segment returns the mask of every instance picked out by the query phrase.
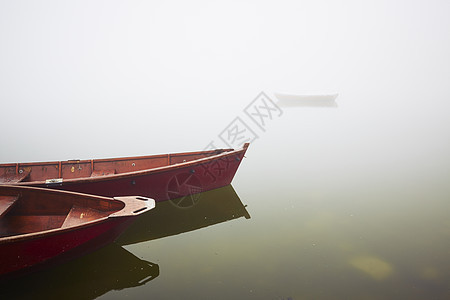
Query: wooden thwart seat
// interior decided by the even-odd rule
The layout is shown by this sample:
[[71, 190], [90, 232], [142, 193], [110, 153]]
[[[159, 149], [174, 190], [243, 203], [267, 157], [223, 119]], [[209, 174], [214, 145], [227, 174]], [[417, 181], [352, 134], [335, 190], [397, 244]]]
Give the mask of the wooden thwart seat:
[[12, 206], [19, 198], [19, 196], [15, 196], [1, 195], [0, 198], [0, 217], [7, 213], [7, 212]]
[[63, 223], [61, 227], [63, 228], [65, 227], [69, 227], [84, 223], [104, 217], [108, 215], [108, 213], [103, 212], [93, 209], [74, 205], [69, 212]]

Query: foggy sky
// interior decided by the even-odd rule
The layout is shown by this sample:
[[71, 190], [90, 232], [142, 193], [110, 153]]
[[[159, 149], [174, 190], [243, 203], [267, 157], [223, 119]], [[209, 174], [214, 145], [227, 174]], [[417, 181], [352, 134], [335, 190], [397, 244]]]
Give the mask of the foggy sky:
[[307, 143], [317, 149], [327, 148], [333, 159], [346, 161], [363, 166], [369, 162], [402, 163], [418, 160], [448, 166], [450, 147], [449, 131], [450, 75], [450, 2], [446, 1], [3, 1], [0, 5], [0, 88], [2, 139], [0, 153], [0, 162], [15, 162], [96, 158], [200, 150], [209, 142], [263, 90], [270, 96], [275, 92], [298, 93], [339, 93], [337, 109], [299, 108], [287, 110], [278, 124], [291, 129], [277, 131], [276, 125], [254, 145], [255, 149], [283, 144], [301, 149]]

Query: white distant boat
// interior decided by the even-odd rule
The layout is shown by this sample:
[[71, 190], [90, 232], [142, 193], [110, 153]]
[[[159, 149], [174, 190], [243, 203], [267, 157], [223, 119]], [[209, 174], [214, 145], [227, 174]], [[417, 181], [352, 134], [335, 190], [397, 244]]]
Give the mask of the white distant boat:
[[274, 94], [278, 100], [277, 105], [284, 107], [337, 107], [336, 99], [338, 95], [337, 93], [329, 94], [296, 94], [278, 93], [274, 93]]

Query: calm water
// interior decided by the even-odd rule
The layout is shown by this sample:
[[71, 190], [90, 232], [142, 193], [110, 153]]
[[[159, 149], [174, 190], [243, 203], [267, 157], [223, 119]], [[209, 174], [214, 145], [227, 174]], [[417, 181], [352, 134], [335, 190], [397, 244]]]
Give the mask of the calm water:
[[274, 126], [272, 132], [261, 138], [249, 151], [235, 178], [233, 185], [198, 195], [197, 204], [190, 208], [181, 209], [169, 202], [162, 203], [153, 211], [139, 219], [115, 244], [90, 255], [58, 267], [22, 278], [0, 292], [16, 297], [38, 297], [43, 299], [64, 297], [82, 299], [278, 299], [445, 299], [449, 297], [450, 222], [448, 217], [450, 188], [446, 177], [405, 173], [401, 179], [395, 171], [386, 171], [382, 176], [372, 174], [386, 167], [363, 168], [359, 171], [343, 158], [342, 163], [326, 164], [334, 148], [323, 148], [319, 155], [312, 155], [318, 148], [306, 145], [303, 149], [291, 148], [288, 140], [284, 146], [274, 147], [269, 145], [271, 138], [276, 141], [278, 130], [285, 128]]
[[[221, 139], [236, 121], [243, 121], [256, 136], [230, 187], [200, 195], [196, 206], [181, 211], [169, 203], [161, 204], [121, 238], [120, 242], [79, 260], [18, 280], [0, 290], [0, 298], [22, 298], [127, 299], [450, 299], [450, 65], [450, 1], [352, 1], [240, 1], [236, 2], [172, 1], [112, 1], [0, 1], [0, 46], [1, 162], [13, 162], [103, 158], [201, 150], [212, 140], [217, 147], [227, 147]], [[276, 103], [275, 93], [339, 93], [336, 106], [291, 106], [268, 111], [259, 107], [266, 115], [263, 127], [246, 108], [254, 108], [253, 101], [262, 90]]]

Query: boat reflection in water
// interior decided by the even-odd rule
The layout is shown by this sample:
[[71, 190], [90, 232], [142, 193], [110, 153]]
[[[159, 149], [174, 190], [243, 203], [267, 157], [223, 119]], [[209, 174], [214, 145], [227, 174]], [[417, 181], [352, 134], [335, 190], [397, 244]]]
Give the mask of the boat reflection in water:
[[136, 221], [122, 234], [116, 242], [122, 245], [128, 245], [169, 236], [187, 232], [242, 217], [249, 219], [250, 216], [231, 184], [224, 187], [217, 189], [172, 200], [157, 203], [156, 207], [151, 211], [138, 217]]
[[140, 286], [155, 278], [159, 275], [159, 265], [140, 259], [131, 253], [115, 243], [113, 243], [101, 249], [85, 256], [43, 271], [30, 274], [13, 280], [9, 282], [2, 282], [0, 285], [0, 298], [5, 299], [94, 299], [112, 290], [119, 290], [127, 288]]
[[231, 185], [229, 185], [218, 189], [169, 201], [161, 202], [157, 204], [155, 209], [140, 216], [122, 235], [116, 242], [93, 253], [61, 265], [8, 281], [0, 282], [0, 299], [57, 299], [61, 298], [70, 299], [94, 299], [111, 291], [140, 286], [145, 284], [159, 276], [159, 266], [154, 263], [140, 259], [120, 246], [132, 244], [187, 232], [241, 217], [250, 218], [249, 214]]

